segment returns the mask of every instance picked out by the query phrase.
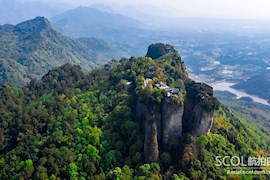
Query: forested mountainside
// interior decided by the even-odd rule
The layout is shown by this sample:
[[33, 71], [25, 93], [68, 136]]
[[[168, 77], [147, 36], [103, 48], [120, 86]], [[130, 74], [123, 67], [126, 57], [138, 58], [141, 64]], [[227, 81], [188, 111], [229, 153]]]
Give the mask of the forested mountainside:
[[[9, 82], [21, 85], [26, 83], [35, 78], [40, 78], [51, 69], [67, 63], [80, 65], [85, 70], [89, 70], [105, 63], [114, 58], [120, 58], [128, 55], [116, 45], [111, 45], [102, 40], [94, 38], [90, 38], [82, 40], [75, 40], [63, 35], [52, 28], [49, 21], [45, 18], [41, 17], [36, 18], [19, 24], [14, 26], [12, 25], [6, 25], [0, 26], [0, 85]], [[108, 52], [111, 56], [106, 56]]]
[[268, 135], [270, 134], [270, 122], [269, 124], [270, 116], [269, 118], [270, 110], [270, 106], [265, 105], [251, 101], [253, 100], [248, 98], [242, 97], [244, 98], [237, 99], [235, 95], [229, 92], [223, 91], [215, 91], [214, 94], [222, 103], [225, 106], [239, 116], [252, 123], [255, 124], [264, 132]]
[[[252, 175], [227, 175], [228, 168], [215, 166], [215, 156], [265, 156], [269, 150], [270, 140], [268, 136], [260, 131], [253, 125], [233, 114], [219, 104], [218, 100], [214, 97], [212, 88], [206, 84], [194, 82], [189, 78], [183, 61], [177, 51], [170, 45], [156, 44], [150, 46], [146, 57], [123, 59], [119, 61], [112, 61], [105, 65], [92, 71], [88, 74], [84, 74], [79, 66], [67, 64], [50, 71], [40, 80], [33, 80], [28, 86], [21, 88], [11, 85], [4, 85], [0, 90], [0, 179], [149, 179], [249, 179]], [[264, 179], [263, 175], [258, 175], [257, 179]]]

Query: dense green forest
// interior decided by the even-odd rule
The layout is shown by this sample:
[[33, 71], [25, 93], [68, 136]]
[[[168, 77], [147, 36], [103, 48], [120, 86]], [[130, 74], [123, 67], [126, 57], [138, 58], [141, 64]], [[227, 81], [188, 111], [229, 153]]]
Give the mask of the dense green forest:
[[[119, 61], [113, 61], [84, 75], [79, 66], [67, 64], [50, 71], [39, 80], [33, 80], [28, 86], [21, 88], [8, 84], [1, 87], [0, 96], [0, 179], [117, 179], [121, 180], [136, 179], [232, 179], [252, 179], [251, 175], [227, 175], [227, 167], [215, 167], [215, 157], [231, 155], [246, 156], [264, 156], [270, 146], [270, 138], [253, 125], [232, 113], [225, 107], [220, 107], [215, 99], [209, 104], [202, 104], [206, 109], [212, 106], [217, 109], [215, 113], [213, 126], [210, 133], [198, 137], [185, 132], [178, 140], [177, 144], [161, 150], [158, 162], [145, 163], [143, 155], [144, 141], [142, 122], [136, 118], [136, 99], [139, 98], [149, 104], [160, 103], [165, 97], [164, 91], [152, 86], [146, 89], [141, 88], [142, 80], [150, 77], [155, 81], [161, 80], [172, 87], [177, 87], [183, 92], [188, 89], [192, 89], [194, 97], [198, 88], [188, 76], [178, 52], [174, 51], [153, 59], [149, 57], [130, 58]], [[185, 92], [174, 100], [180, 104], [184, 101]], [[256, 179], [266, 179], [262, 175]], [[149, 67], [155, 70], [150, 72]], [[211, 91], [205, 87], [205, 91]]]

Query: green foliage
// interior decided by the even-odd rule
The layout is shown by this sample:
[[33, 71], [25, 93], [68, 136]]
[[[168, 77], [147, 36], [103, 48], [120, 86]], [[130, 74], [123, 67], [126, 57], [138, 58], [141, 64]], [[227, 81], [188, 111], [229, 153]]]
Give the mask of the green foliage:
[[210, 86], [204, 83], [196, 83], [196, 82], [191, 80], [191, 81], [188, 82], [186, 87], [187, 91], [187, 96], [194, 102], [199, 102], [202, 108], [203, 108], [209, 111], [214, 110], [218, 110], [220, 106], [220, 102], [213, 96], [213, 88]]
[[145, 164], [140, 166], [136, 175], [134, 179], [138, 180], [141, 179], [154, 179], [159, 180], [157, 179], [162, 179], [161, 175], [159, 174], [160, 170], [160, 168], [159, 164], [155, 163], [150, 163], [152, 164]]
[[108, 173], [108, 177], [109, 179], [124, 180], [132, 180], [133, 178], [133, 171], [134, 170], [130, 169], [126, 164], [122, 169], [118, 167], [117, 167], [113, 170]]
[[199, 137], [198, 140], [199, 143], [205, 146], [206, 145], [208, 144], [208, 138], [204, 135], [203, 135]]
[[[156, 43], [158, 44], [153, 44], [148, 47], [148, 51], [146, 56], [149, 57], [151, 57], [153, 59], [157, 59], [166, 54], [171, 54], [175, 53], [175, 52], [174, 48], [170, 45], [166, 44], [166, 45], [162, 43]], [[179, 54], [176, 55], [179, 56]]]
[[[270, 142], [269, 137], [252, 125], [227, 110], [218, 109], [215, 113], [213, 128], [209, 134], [196, 137], [185, 134], [178, 140], [178, 145], [160, 150], [159, 163], [144, 164], [143, 150], [144, 146], [143, 123], [136, 119], [136, 104], [137, 98], [151, 106], [158, 107], [167, 95], [165, 91], [158, 88], [154, 85], [161, 82], [171, 87], [179, 89], [180, 93], [175, 101], [182, 105], [187, 95], [200, 103], [201, 95], [208, 94], [213, 99], [212, 89], [207, 85], [190, 82], [188, 78], [180, 57], [176, 54], [167, 54], [155, 60], [147, 57], [133, 58], [119, 62], [113, 61], [103, 67], [94, 70], [87, 75], [83, 74], [80, 67], [68, 64], [50, 71], [40, 81], [36, 80], [31, 82], [27, 87], [19, 88], [8, 84], [0, 88], [0, 179], [115, 179], [160, 179], [164, 178], [179, 179], [227, 179], [226, 168], [216, 168], [214, 158], [218, 155], [264, 155], [269, 149]], [[217, 108], [216, 102], [210, 102], [211, 109]], [[144, 84], [147, 78], [151, 80]]]
[[251, 123], [255, 124], [260, 128], [256, 130], [256, 133], [259, 133], [261, 131], [269, 135], [269, 131], [270, 125], [269, 121], [270, 107], [259, 103], [249, 102], [234, 98], [234, 94], [228, 93], [230, 92], [215, 91], [215, 94], [222, 103], [224, 105], [230, 110], [239, 116]]
[[180, 175], [174, 174], [172, 177], [173, 180], [188, 180], [190, 179], [184, 176], [185, 175]]
[[26, 177], [24, 178], [29, 178], [31, 177], [34, 170], [33, 164], [32, 160], [28, 159], [30, 160], [23, 161], [19, 163], [20, 168], [21, 172], [21, 176]]
[[74, 179], [74, 180], [79, 178], [77, 178], [78, 176], [77, 167], [75, 163], [71, 163], [68, 165], [67, 172], [68, 170], [68, 174], [70, 178], [70, 179]]
[[[149, 58], [140, 58], [136, 61], [132, 63], [131, 67], [136, 68], [133, 70], [139, 69], [140, 71], [136, 73], [137, 77], [135, 78], [136, 88], [136, 93], [139, 99], [147, 104], [160, 104], [167, 95], [166, 91], [156, 87], [156, 84], [163, 82], [167, 84], [171, 87], [178, 88], [180, 92], [178, 96], [172, 98], [173, 102], [178, 104], [183, 105], [186, 92], [185, 91], [185, 87], [184, 83], [180, 78], [186, 79], [187, 74], [185, 69], [179, 69], [177, 65], [182, 64], [181, 58], [174, 54], [174, 50], [172, 50], [171, 54], [166, 54], [166, 52], [164, 56], [159, 57], [159, 59], [153, 60]], [[174, 78], [177, 79], [175, 83]]]

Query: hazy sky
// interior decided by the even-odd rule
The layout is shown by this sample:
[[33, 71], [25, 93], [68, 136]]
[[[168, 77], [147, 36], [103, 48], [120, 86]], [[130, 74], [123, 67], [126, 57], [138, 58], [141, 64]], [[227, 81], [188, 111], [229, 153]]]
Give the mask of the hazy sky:
[[[101, 4], [111, 6], [105, 10], [111, 9], [115, 12], [145, 21], [152, 22], [152, 20], [159, 20], [155, 23], [160, 23], [161, 19], [156, 18], [156, 16], [164, 17], [170, 17], [173, 23], [173, 17], [209, 18], [214, 19], [226, 19], [231, 20], [235, 19], [246, 20], [263, 20], [262, 23], [266, 26], [265, 20], [270, 23], [270, 0], [0, 0], [0, 24], [10, 23], [15, 24], [39, 16], [44, 16], [48, 18], [70, 9], [80, 6], [90, 6], [96, 4]], [[149, 16], [154, 14], [155, 16]]]
[[[143, 6], [147, 4], [164, 10], [164, 12], [168, 12], [168, 15], [172, 15], [180, 17], [220, 18], [225, 19], [265, 19], [270, 20], [270, 0], [130, 0], [69, 0], [57, 0], [58, 4], [60, 2], [73, 4], [73, 6], [84, 5], [89, 5], [97, 3], [102, 3], [117, 6], [132, 5], [139, 8], [143, 8]], [[55, 0], [37, 0], [35, 1], [51, 2], [55, 2]]]

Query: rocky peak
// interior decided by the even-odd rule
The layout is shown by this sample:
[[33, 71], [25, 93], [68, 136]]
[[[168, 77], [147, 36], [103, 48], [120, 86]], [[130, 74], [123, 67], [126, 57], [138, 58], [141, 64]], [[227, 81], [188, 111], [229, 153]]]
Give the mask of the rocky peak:
[[14, 26], [10, 24], [6, 24], [2, 26], [0, 24], [0, 32], [4, 31], [3, 32], [11, 31], [12, 30]]
[[148, 47], [148, 51], [146, 55], [146, 57], [151, 57], [153, 59], [157, 59], [162, 56], [166, 54], [173, 54], [175, 51], [174, 47], [168, 44], [158, 43], [154, 44], [153, 44]]
[[20, 34], [29, 34], [42, 31], [43, 30], [52, 30], [52, 27], [50, 23], [46, 18], [42, 17], [36, 17], [35, 19], [23, 22], [19, 24], [14, 27], [14, 32]]

